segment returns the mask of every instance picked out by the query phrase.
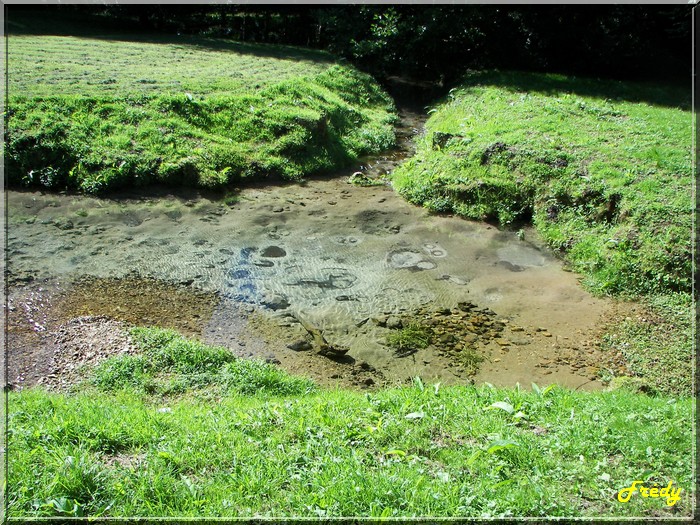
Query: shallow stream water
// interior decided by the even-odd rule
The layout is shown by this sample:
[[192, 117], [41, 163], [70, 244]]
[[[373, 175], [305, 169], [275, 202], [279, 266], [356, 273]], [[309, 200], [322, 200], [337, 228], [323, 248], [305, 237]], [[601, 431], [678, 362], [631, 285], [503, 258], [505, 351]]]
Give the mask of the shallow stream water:
[[[82, 196], [8, 191], [8, 266], [13, 309], [26, 302], [29, 289], [36, 295], [36, 283], [64, 283], [64, 300], [72, 294], [67, 284], [85, 276], [103, 279], [81, 296], [83, 302], [103, 305], [82, 313], [118, 315], [107, 307], [112, 299], [121, 311], [133, 309], [145, 294], [156, 295], [153, 289], [128, 288], [120, 294], [104, 284], [139, 278], [217, 297], [210, 308], [194, 313], [191, 305], [176, 313], [152, 307], [145, 324], [172, 326], [176, 314], [194, 324], [188, 331], [208, 341], [239, 349], [246, 326], [240, 319], [258, 313], [268, 325], [289, 331], [289, 339], [304, 334], [296, 319], [302, 317], [320, 328], [329, 341], [349, 348], [348, 359], [379, 369], [388, 382], [402, 382], [417, 374], [430, 381], [461, 382], [469, 379], [450, 359], [430, 347], [406, 358], [396, 358], [384, 343], [387, 330], [371, 320], [378, 316], [404, 314], [418, 307], [451, 308], [465, 300], [490, 309], [513, 330], [505, 333], [507, 344], [490, 343], [481, 349], [486, 359], [474, 380], [506, 385], [557, 382], [573, 387], [596, 388], [600, 385], [591, 366], [574, 366], [573, 361], [595, 362], [594, 341], [611, 304], [592, 297], [579, 286], [577, 276], [564, 270], [561, 262], [545, 249], [534, 231], [525, 229], [524, 239], [490, 225], [448, 216], [435, 216], [402, 200], [389, 186], [358, 187], [347, 182], [356, 167], [336, 174], [333, 178], [314, 179], [298, 185], [244, 187], [236, 204], [226, 205], [219, 198], [195, 193], [128, 195], [107, 199]], [[419, 131], [420, 119], [417, 114], [403, 114], [403, 149], [364, 164], [364, 172], [374, 177], [389, 171], [407, 154], [411, 134]], [[296, 353], [280, 343], [287, 335], [278, 331], [275, 344], [247, 345], [248, 355], [273, 355], [292, 370]]]

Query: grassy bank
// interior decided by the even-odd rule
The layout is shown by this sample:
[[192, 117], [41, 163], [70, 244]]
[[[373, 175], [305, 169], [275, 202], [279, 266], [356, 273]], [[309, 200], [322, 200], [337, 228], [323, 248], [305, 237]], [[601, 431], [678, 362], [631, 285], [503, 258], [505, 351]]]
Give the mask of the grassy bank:
[[242, 44], [220, 40], [184, 37], [105, 36], [101, 38], [13, 33], [9, 22], [8, 55], [9, 100], [6, 133], [6, 173], [10, 182], [56, 189], [68, 188], [97, 193], [121, 187], [161, 183], [215, 188], [240, 181], [277, 177], [295, 179], [344, 166], [362, 155], [388, 148], [393, 142], [394, 104], [370, 77], [336, 61], [328, 54], [289, 47]]
[[611, 82], [598, 82], [552, 75], [488, 73], [472, 75], [433, 111], [416, 157], [403, 165], [394, 178], [397, 189], [410, 200], [439, 212], [451, 212], [478, 220], [494, 220], [505, 226], [531, 219], [549, 244], [567, 257], [574, 269], [586, 275], [586, 285], [602, 293], [631, 294], [691, 290], [692, 169], [691, 160], [692, 118], [684, 90]]
[[[132, 332], [142, 354], [114, 357], [86, 375], [86, 382], [68, 396], [35, 389], [9, 394], [8, 473], [9, 516], [228, 516], [690, 516], [692, 499], [692, 400], [653, 397], [623, 390], [599, 393], [575, 392], [555, 387], [527, 391], [415, 384], [411, 387], [369, 393], [321, 390], [304, 380], [288, 376], [269, 365], [234, 359], [228, 354], [158, 329], [137, 329]], [[674, 505], [635, 494], [627, 504], [617, 501], [615, 494], [636, 480], [665, 487], [671, 481], [682, 489], [680, 501]]]
[[671, 392], [679, 384], [676, 371], [682, 369], [682, 391], [690, 393], [693, 355], [691, 306], [692, 258], [692, 116], [689, 109], [689, 91], [683, 87], [588, 80], [555, 75], [491, 72], [470, 74], [432, 113], [415, 157], [396, 170], [393, 185], [407, 199], [437, 212], [455, 213], [470, 219], [495, 221], [505, 228], [518, 229], [518, 225], [531, 220], [548, 244], [565, 259], [573, 270], [582, 274], [584, 286], [596, 293], [626, 298], [648, 298], [649, 315], [631, 320], [608, 344], [625, 351], [638, 372], [646, 375], [655, 368], [673, 369], [675, 386], [654, 372], [651, 379], [656, 388]]

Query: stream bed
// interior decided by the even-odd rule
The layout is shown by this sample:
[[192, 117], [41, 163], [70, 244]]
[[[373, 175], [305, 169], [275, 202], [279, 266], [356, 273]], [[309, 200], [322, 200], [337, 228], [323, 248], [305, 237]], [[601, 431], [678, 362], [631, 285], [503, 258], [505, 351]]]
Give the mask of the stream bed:
[[[21, 191], [7, 191], [9, 381], [19, 387], [40, 382], [48, 374], [61, 374], [50, 365], [57, 348], [56, 330], [77, 317], [96, 316], [137, 324], [170, 327], [207, 342], [226, 346], [242, 357], [262, 358], [328, 385], [370, 387], [402, 383], [417, 375], [425, 381], [452, 384], [473, 381], [505, 386], [556, 383], [575, 388], [600, 388], [599, 371], [605, 365], [596, 341], [606, 320], [617, 314], [618, 304], [592, 297], [544, 246], [533, 229], [525, 229], [523, 237], [487, 224], [431, 214], [402, 200], [388, 185], [361, 187], [347, 182], [357, 167], [295, 185], [259, 185], [242, 188], [235, 203], [225, 203], [218, 197], [195, 192], [126, 194], [106, 199], [84, 196]], [[466, 301], [487, 312], [504, 327], [498, 337], [481, 338], [475, 347], [483, 360], [475, 373], [454, 359], [454, 355], [432, 345], [400, 358], [386, 344], [388, 317], [431, 316], [433, 311], [458, 316], [457, 305]], [[349, 349], [341, 360], [287, 347], [305, 336], [299, 317], [319, 328], [329, 342]], [[417, 115], [403, 114], [403, 149], [365, 164], [362, 170], [371, 177], [380, 177], [406, 156], [410, 136], [420, 128]]]

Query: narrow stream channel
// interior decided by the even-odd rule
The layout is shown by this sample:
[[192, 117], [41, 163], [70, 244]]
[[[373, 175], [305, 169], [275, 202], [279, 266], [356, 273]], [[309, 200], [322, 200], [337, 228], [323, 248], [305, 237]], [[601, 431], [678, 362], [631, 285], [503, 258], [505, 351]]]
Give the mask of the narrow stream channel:
[[[325, 178], [312, 179], [298, 185], [245, 187], [236, 203], [227, 205], [215, 196], [195, 192], [127, 194], [105, 199], [83, 196], [17, 191], [7, 193], [9, 298], [8, 332], [10, 381], [19, 387], [40, 382], [48, 374], [58, 374], [51, 362], [65, 338], [65, 324], [82, 315], [105, 316], [130, 323], [177, 328], [186, 335], [227, 346], [242, 357], [262, 358], [327, 384], [369, 387], [406, 382], [417, 375], [430, 382], [457, 383], [472, 381], [505, 385], [555, 382], [575, 388], [601, 388], [597, 376], [601, 363], [596, 343], [602, 323], [615, 305], [591, 296], [579, 287], [576, 275], [563, 271], [562, 264], [545, 249], [534, 231], [526, 228], [524, 239], [495, 227], [450, 216], [435, 216], [402, 200], [388, 185], [363, 187], [348, 183], [349, 176], [358, 169], [373, 178], [385, 175], [412, 152], [412, 139], [421, 131], [425, 116], [403, 109], [398, 129], [399, 147], [389, 154]], [[469, 302], [503, 330], [490, 338], [474, 336], [481, 363], [477, 374], [452, 353], [435, 344], [400, 358], [386, 344], [388, 318], [418, 316], [438, 324], [438, 317], [465, 318], [456, 305]], [[306, 335], [300, 317], [319, 328], [330, 343], [349, 350], [343, 359], [334, 359], [287, 347]], [[449, 343], [457, 346], [465, 332]]]

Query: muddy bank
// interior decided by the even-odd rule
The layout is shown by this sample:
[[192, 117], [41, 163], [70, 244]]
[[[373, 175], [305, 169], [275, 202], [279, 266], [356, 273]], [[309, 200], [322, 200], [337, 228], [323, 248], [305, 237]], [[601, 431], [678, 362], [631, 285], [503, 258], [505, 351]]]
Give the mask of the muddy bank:
[[81, 278], [73, 282], [47, 281], [13, 288], [8, 299], [8, 380], [10, 388], [17, 389], [40, 385], [53, 390], [67, 391], [86, 377], [85, 369], [113, 356], [138, 352], [128, 333], [131, 326], [155, 326], [174, 329], [184, 335], [229, 348], [237, 357], [256, 359], [276, 364], [295, 374], [306, 376], [323, 385], [347, 388], [378, 388], [388, 384], [382, 373], [367, 363], [350, 358], [330, 359], [311, 352], [290, 350], [290, 342], [304, 337], [303, 330], [282, 326], [249, 305], [229, 304], [222, 308], [220, 299], [214, 294], [197, 291], [190, 287], [131, 275], [123, 279]]

